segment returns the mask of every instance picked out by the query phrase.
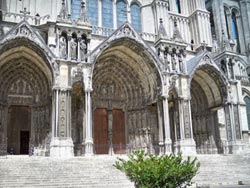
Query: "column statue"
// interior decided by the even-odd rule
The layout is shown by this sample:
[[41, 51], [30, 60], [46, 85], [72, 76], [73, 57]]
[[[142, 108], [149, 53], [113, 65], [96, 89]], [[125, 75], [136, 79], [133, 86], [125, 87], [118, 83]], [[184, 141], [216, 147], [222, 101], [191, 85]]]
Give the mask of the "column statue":
[[73, 38], [73, 39], [70, 44], [71, 44], [71, 59], [76, 60], [77, 58], [77, 42], [75, 38]]
[[67, 47], [66, 40], [64, 36], [61, 36], [59, 40], [59, 52], [60, 58], [66, 59], [67, 57], [67, 48], [66, 50]]
[[80, 42], [80, 57], [82, 61], [85, 61], [86, 60], [87, 48], [86, 42], [83, 38]]

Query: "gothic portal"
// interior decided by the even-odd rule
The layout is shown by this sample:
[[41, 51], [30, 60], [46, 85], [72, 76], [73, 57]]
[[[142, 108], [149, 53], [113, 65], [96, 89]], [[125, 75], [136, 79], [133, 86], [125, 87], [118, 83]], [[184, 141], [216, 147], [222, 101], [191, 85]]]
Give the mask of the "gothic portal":
[[250, 2], [246, 0], [235, 1], [227, 0], [216, 1], [204, 0], [177, 1], [173, 0], [157, 0], [153, 1], [139, 0], [104, 1], [100, 0], [57, 0], [45, 2], [41, 0], [14, 0], [10, 2], [2, 0], [0, 6], [0, 155], [12, 154], [60, 157], [103, 154], [108, 155], [127, 154], [136, 149], [142, 149], [154, 154], [182, 153], [190, 155], [203, 154], [232, 154], [244, 152], [250, 143], [250, 99], [249, 64], [250, 45], [249, 22]]

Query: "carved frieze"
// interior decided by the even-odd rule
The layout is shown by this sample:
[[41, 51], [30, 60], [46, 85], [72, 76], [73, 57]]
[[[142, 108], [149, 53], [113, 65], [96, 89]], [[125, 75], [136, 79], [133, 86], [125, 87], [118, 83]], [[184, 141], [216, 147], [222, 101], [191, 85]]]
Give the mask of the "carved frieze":
[[67, 135], [66, 136], [67, 126], [67, 111], [66, 106], [68, 101], [67, 100], [67, 95], [66, 91], [60, 91], [59, 104], [60, 108], [59, 109], [59, 127], [60, 125], [59, 132], [59, 136], [62, 137], [66, 137]]
[[191, 138], [191, 132], [190, 128], [191, 130], [190, 123], [190, 116], [189, 105], [189, 101], [184, 101], [183, 103], [184, 109], [183, 107], [184, 118], [184, 122], [185, 138], [189, 139], [187, 138]]

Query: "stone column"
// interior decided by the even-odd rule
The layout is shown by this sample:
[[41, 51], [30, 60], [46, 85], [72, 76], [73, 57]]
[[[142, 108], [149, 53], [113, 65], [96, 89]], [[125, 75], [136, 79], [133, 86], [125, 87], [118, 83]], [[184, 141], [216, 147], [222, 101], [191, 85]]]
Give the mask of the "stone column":
[[163, 116], [164, 128], [165, 138], [164, 142], [165, 146], [165, 154], [168, 154], [172, 152], [172, 144], [170, 132], [169, 114], [169, 110], [167, 97], [165, 96], [162, 101], [163, 107]]
[[50, 156], [55, 157], [72, 157], [73, 155], [73, 142], [71, 136], [71, 89], [67, 88], [54, 88], [53, 96], [54, 100], [53, 99], [54, 104], [52, 105], [54, 114], [52, 120], [53, 120], [52, 125], [52, 136], [50, 146]]
[[0, 156], [7, 154], [7, 148], [5, 146], [6, 142], [5, 144], [6, 138], [7, 136], [6, 135], [4, 127], [5, 126], [4, 124], [5, 114], [5, 110], [4, 106], [0, 104]]
[[85, 154], [86, 156], [93, 155], [93, 144], [92, 127], [92, 113], [91, 98], [91, 94], [92, 90], [85, 90], [85, 105], [86, 125], [86, 130], [85, 147]]
[[179, 152], [182, 152], [183, 154], [194, 155], [196, 154], [196, 147], [195, 142], [193, 138], [192, 122], [191, 111], [190, 99], [179, 99], [178, 103], [179, 111], [179, 115], [180, 131], [181, 139], [180, 137], [179, 148]]
[[226, 72], [229, 80], [230, 78], [231, 80], [231, 75], [228, 64], [229, 63], [229, 59], [227, 57], [225, 60], [226, 70]]
[[181, 99], [179, 99], [178, 102], [179, 117], [180, 132], [180, 140], [186, 139], [185, 138], [184, 133], [184, 126], [183, 111], [183, 100]]
[[158, 119], [159, 133], [159, 154], [163, 154], [164, 152], [163, 147], [164, 149], [164, 140], [163, 129], [164, 131], [163, 126], [163, 122], [162, 107], [162, 102], [159, 98], [157, 106], [158, 115]]
[[[226, 13], [225, 17], [226, 17], [227, 20], [226, 20], [228, 24], [228, 30], [229, 34], [228, 39], [233, 39], [233, 33], [232, 28], [231, 17], [231, 15], [232, 17], [231, 12], [227, 12], [229, 13]], [[227, 30], [224, 31], [227, 33]]]
[[82, 39], [83, 38], [79, 37], [77, 39], [77, 61], [81, 61], [81, 54], [80, 43]]
[[113, 129], [112, 124], [113, 126], [113, 120], [112, 109], [110, 109], [112, 108], [108, 109], [108, 132], [109, 148], [109, 155], [110, 155], [114, 154], [113, 143]]
[[[236, 130], [238, 122], [239, 117], [238, 116], [237, 106], [235, 106], [231, 103], [227, 103], [224, 109], [225, 111], [226, 120], [227, 136], [227, 145], [224, 147], [225, 153], [238, 153], [242, 151], [242, 147], [240, 139], [241, 138], [239, 133], [237, 137], [237, 131], [242, 131], [240, 130]], [[237, 141], [237, 138], [239, 138], [239, 141]]]
[[232, 153], [232, 144], [234, 140], [233, 136], [232, 123], [233, 125], [232, 117], [231, 104], [226, 104], [226, 106], [224, 107], [226, 123], [227, 139], [227, 143], [224, 144], [224, 152], [225, 154]]
[[[246, 39], [244, 35], [245, 35], [245, 33], [248, 33], [250, 32], [239, 32], [239, 30], [241, 31], [243, 27], [242, 20], [241, 18], [243, 17], [240, 15], [236, 15], [236, 23], [237, 21], [236, 25], [237, 23], [238, 37], [239, 43], [237, 43], [237, 40], [236, 43], [236, 50], [238, 45], [239, 45], [239, 46], [241, 53], [247, 52], [248, 48], [247, 50], [248, 47], [247, 40], [248, 42], [247, 37]], [[250, 17], [249, 18], [250, 20]], [[244, 33], [244, 34], [242, 34], [243, 33]]]
[[0, 105], [0, 156], [3, 155], [7, 155], [7, 146], [8, 142], [7, 133], [7, 127], [8, 111], [8, 106], [4, 104], [2, 105]]
[[71, 84], [70, 75], [70, 66], [68, 62], [64, 61], [60, 61], [60, 75], [56, 79], [55, 84], [53, 88], [52, 117], [52, 136], [50, 146], [50, 156], [55, 157], [73, 157], [73, 142], [71, 136], [71, 89], [70, 82]]

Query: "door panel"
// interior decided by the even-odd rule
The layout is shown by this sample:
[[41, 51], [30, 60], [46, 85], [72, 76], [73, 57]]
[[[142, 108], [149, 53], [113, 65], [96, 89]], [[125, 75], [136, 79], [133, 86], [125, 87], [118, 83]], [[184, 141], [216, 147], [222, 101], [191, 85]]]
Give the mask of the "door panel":
[[112, 112], [113, 116], [113, 126], [112, 124], [113, 130], [113, 139], [114, 152], [117, 154], [125, 154], [126, 152], [126, 147], [125, 130], [125, 120], [124, 113], [123, 111], [118, 109], [114, 109]]
[[29, 154], [29, 131], [21, 131], [20, 134], [20, 154]]
[[29, 136], [31, 129], [31, 108], [27, 106], [11, 106], [9, 107], [8, 118], [8, 124], [7, 128], [8, 142], [7, 140], [8, 146], [8, 152], [12, 154], [28, 154], [27, 149], [29, 145]]
[[106, 109], [96, 109], [94, 112], [94, 138], [95, 150], [96, 154], [108, 154], [108, 148], [109, 150], [108, 141], [108, 114]]

